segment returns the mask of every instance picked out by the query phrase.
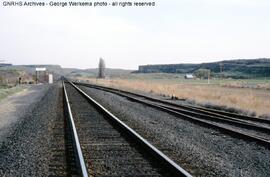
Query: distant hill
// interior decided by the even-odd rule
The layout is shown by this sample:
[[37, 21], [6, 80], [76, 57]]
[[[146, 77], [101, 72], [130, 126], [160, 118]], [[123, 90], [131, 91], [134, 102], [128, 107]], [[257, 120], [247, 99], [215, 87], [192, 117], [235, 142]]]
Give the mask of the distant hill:
[[[81, 76], [96, 77], [98, 74], [98, 68], [94, 68], [92, 69], [86, 69], [82, 70], [80, 69], [79, 71], [79, 69], [71, 71], [69, 74], [67, 74], [68, 77], [75, 76]], [[113, 77], [117, 77], [129, 74], [135, 70], [116, 69], [110, 68], [106, 68], [105, 71], [105, 75], [108, 76]]]
[[[6, 66], [0, 67], [0, 71], [23, 71], [29, 74], [35, 74], [36, 71], [34, 70], [37, 68], [46, 68], [46, 72], [53, 74], [56, 76], [91, 76], [96, 77], [98, 73], [98, 69], [97, 68], [91, 69], [87, 69], [67, 68], [63, 68], [59, 65], [14, 65], [10, 66]], [[106, 68], [105, 71], [106, 75], [109, 76], [117, 76], [122, 75], [129, 74], [135, 70], [114, 69], [112, 68]]]
[[22, 82], [34, 82], [34, 80], [36, 72], [36, 68], [46, 68], [46, 73], [55, 75], [54, 76], [54, 79], [58, 80], [61, 76], [66, 74], [65, 70], [62, 69], [60, 65], [13, 65], [9, 66], [4, 66], [0, 67], [0, 84], [6, 82], [6, 83], [15, 84], [19, 77], [23, 78], [22, 79]]
[[208, 63], [194, 64], [174, 64], [152, 65], [145, 65], [139, 66], [139, 70], [136, 72], [141, 73], [180, 73], [184, 74], [189, 73], [193, 73], [197, 70], [202, 69], [210, 69], [211, 71], [214, 75], [219, 75], [220, 73], [221, 68], [222, 70], [222, 74], [226, 77], [239, 78], [262, 77], [270, 77], [270, 59], [268, 58], [263, 58], [261, 59], [246, 59], [228, 60], [217, 62]]
[[0, 67], [12, 66], [12, 64], [6, 63], [0, 63]]
[[55, 73], [56, 74], [61, 75], [63, 74], [63, 70], [60, 65], [14, 65], [10, 66], [0, 67], [0, 70], [15, 70], [24, 71], [30, 74], [32, 73], [33, 74], [35, 73], [35, 69], [38, 68], [46, 68], [46, 71], [51, 73]]

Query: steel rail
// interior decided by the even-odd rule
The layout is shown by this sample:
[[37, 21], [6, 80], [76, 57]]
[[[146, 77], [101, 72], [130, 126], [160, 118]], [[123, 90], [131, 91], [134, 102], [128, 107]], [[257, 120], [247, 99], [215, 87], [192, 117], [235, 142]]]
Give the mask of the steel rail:
[[144, 95], [136, 93], [126, 91], [113, 88], [95, 85], [82, 83], [76, 83], [76, 84], [85, 86], [90, 87], [97, 88], [105, 90], [116, 93], [117, 92], [129, 94], [147, 99], [153, 101], [181, 108], [187, 109], [191, 111], [197, 111], [201, 113], [209, 114], [227, 119], [235, 120], [239, 120], [240, 119], [244, 122], [248, 121], [252, 121], [256, 123], [262, 123], [270, 125], [270, 120], [265, 119], [261, 119], [253, 117], [241, 115], [239, 114], [231, 113], [219, 110], [215, 110], [210, 108], [205, 108], [197, 106], [193, 106], [183, 105], [176, 104], [168, 101], [162, 100]]
[[230, 119], [219, 117], [214, 116], [196, 112], [182, 109], [183, 108], [176, 108], [168, 106], [163, 105], [159, 105], [161, 106], [178, 112], [193, 116], [199, 116], [200, 118], [214, 121], [219, 122], [223, 122], [227, 123], [231, 125], [237, 125], [248, 129], [252, 129], [257, 131], [261, 131], [262, 133], [266, 133], [270, 135], [270, 128], [264, 126], [260, 126], [256, 124], [239, 120], [238, 119], [230, 118]]
[[[143, 100], [126, 95], [122, 95], [136, 102], [137, 102], [162, 110], [175, 115], [180, 116], [180, 118], [184, 118], [187, 120], [195, 122], [208, 126], [212, 126], [212, 127], [235, 136], [240, 137], [241, 137], [246, 140], [253, 141], [257, 142], [267, 147], [268, 148], [270, 148], [270, 141], [261, 137], [252, 135], [253, 134], [245, 133], [244, 133], [240, 131], [224, 127], [215, 123], [211, 122], [211, 123], [204, 120], [199, 119], [201, 118], [196, 118], [192, 116], [187, 115], [183, 113], [181, 113], [175, 110], [173, 110], [167, 107], [152, 103], [146, 102]], [[116, 94], [118, 94], [117, 91]]]
[[247, 140], [251, 140], [259, 143], [267, 147], [268, 148], [270, 148], [270, 141], [263, 138], [246, 133], [241, 133], [243, 132], [239, 131], [233, 129], [227, 128], [212, 122], [212, 123], [187, 115], [170, 109], [156, 104], [153, 104], [146, 102], [145, 101], [130, 97], [130, 99], [131, 99], [137, 102], [142, 103], [149, 106], [165, 111], [172, 114], [186, 118], [186, 120], [190, 120], [201, 123], [205, 125], [210, 125], [213, 127], [217, 128], [217, 129], [228, 133], [231, 135], [233, 134], [241, 137]]
[[174, 173], [176, 176], [187, 177], [193, 177], [189, 173], [177, 164], [167, 156], [155, 147], [135, 131], [118, 118], [110, 112], [99, 103], [87, 94], [84, 92], [78, 87], [71, 82], [68, 81], [76, 90], [86, 98], [88, 99], [88, 101], [94, 105], [101, 111], [112, 121], [120, 128], [128, 134], [134, 138], [134, 140], [140, 144], [150, 153], [157, 159], [161, 161], [166, 167], [170, 169], [170, 172]]
[[[248, 129], [252, 129], [257, 131], [261, 131], [262, 133], [266, 133], [270, 134], [270, 127], [268, 127], [255, 124], [257, 123], [252, 122], [244, 121], [241, 119], [233, 118], [225, 116], [221, 116], [214, 114], [208, 114], [208, 112], [204, 111], [200, 111], [182, 108], [183, 107], [179, 107], [173, 106], [172, 108], [170, 104], [169, 106], [163, 105], [158, 105], [175, 111], [193, 116], [197, 116], [203, 119], [212, 120], [218, 122], [223, 122], [228, 123], [232, 125], [237, 125]], [[113, 90], [102, 88], [96, 88], [98, 89], [102, 89], [102, 90], [117, 94], [118, 95], [132, 99], [134, 97], [128, 96], [131, 94], [132, 96], [133, 92], [128, 95], [125, 93], [118, 92]]]
[[67, 121], [70, 123], [72, 130], [72, 134], [74, 145], [73, 145], [76, 152], [77, 161], [77, 165], [79, 169], [78, 170], [79, 174], [83, 177], [88, 177], [88, 174], [84, 159], [81, 148], [77, 132], [73, 117], [71, 109], [68, 98], [66, 89], [65, 84], [63, 81], [62, 83], [64, 91], [65, 99], [64, 98], [67, 107], [69, 120]]
[[[240, 119], [230, 118], [231, 117], [226, 118], [214, 116], [212, 114], [208, 115], [206, 113], [196, 112], [186, 109], [173, 107], [164, 105], [156, 105], [161, 106], [165, 108], [185, 114], [193, 116], [198, 116], [203, 119], [212, 120], [218, 122], [223, 122], [228, 123], [232, 125], [237, 125], [243, 127], [252, 129], [260, 131], [264, 133], [267, 132], [269, 135], [270, 133], [270, 128], [264, 126], [260, 126], [249, 122], [238, 120]], [[126, 93], [121, 93], [113, 91], [110, 92], [117, 94], [121, 96], [126, 97], [130, 99], [137, 99], [133, 97], [125, 94]], [[105, 89], [105, 91], [111, 91], [109, 90]], [[141, 100], [139, 101], [143, 101], [145, 100]]]

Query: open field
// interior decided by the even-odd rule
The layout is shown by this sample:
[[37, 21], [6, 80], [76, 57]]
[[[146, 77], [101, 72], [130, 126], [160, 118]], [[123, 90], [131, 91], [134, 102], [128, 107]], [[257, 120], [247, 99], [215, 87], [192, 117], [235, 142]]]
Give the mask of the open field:
[[255, 112], [257, 116], [266, 115], [270, 114], [269, 108], [270, 106], [270, 83], [269, 79], [238, 80], [229, 79], [220, 81], [221, 80], [211, 80], [209, 85], [207, 80], [185, 80], [181, 75], [167, 74], [131, 74], [120, 77], [113, 77], [109, 79], [81, 78], [76, 78], [82, 80], [86, 80], [91, 83], [112, 87], [131, 90], [137, 90], [154, 93], [159, 95], [176, 96], [180, 98], [185, 98], [189, 100], [194, 101], [199, 104], [215, 105], [224, 106], [228, 108], [233, 108], [242, 110], [250, 113]]
[[0, 86], [0, 100], [7, 97], [8, 96], [23, 90], [23, 87], [19, 86], [13, 87], [10, 88], [6, 87], [5, 88]]

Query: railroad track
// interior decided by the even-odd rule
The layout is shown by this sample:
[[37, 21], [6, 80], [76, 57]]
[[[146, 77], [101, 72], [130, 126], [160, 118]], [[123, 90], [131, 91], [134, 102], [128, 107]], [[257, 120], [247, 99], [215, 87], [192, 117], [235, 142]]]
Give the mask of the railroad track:
[[132, 129], [125, 124], [96, 101], [81, 90], [81, 89], [69, 82], [65, 83], [63, 82], [64, 93], [65, 97], [65, 104], [68, 120], [68, 124], [73, 143], [73, 149], [71, 154], [71, 158], [74, 162], [73, 174], [79, 176], [135, 176], [147, 176], [151, 177], [166, 176], [180, 176], [191, 177], [191, 175], [165, 155]]
[[76, 83], [76, 85], [84, 86], [93, 88], [116, 94], [120, 96], [125, 97], [133, 101], [147, 105], [167, 112], [175, 115], [180, 118], [184, 119], [209, 127], [217, 129], [230, 135], [235, 137], [244, 139], [249, 141], [253, 141], [262, 145], [268, 148], [270, 147], [270, 121], [265, 119], [260, 119], [252, 117], [235, 114], [221, 111], [194, 106], [180, 105], [167, 101], [143, 95], [126, 91], [116, 89], [112, 88], [94, 85], [80, 83]]
[[77, 131], [74, 120], [71, 110], [70, 101], [68, 97], [66, 88], [64, 83], [63, 81], [64, 102], [64, 111], [65, 123], [66, 143], [66, 156], [68, 163], [68, 174], [70, 174], [70, 176], [79, 176], [88, 177], [88, 174], [85, 163], [82, 153], [81, 145], [80, 144]]

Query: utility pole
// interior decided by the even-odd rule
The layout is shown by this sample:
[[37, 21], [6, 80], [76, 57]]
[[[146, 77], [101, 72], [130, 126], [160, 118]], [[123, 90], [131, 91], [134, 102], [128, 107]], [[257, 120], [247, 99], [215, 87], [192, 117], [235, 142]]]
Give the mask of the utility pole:
[[223, 74], [223, 65], [224, 67], [223, 63], [219, 63], [220, 69], [220, 84], [221, 86], [221, 82], [223, 77], [222, 78]]
[[38, 71], [36, 69], [36, 77], [35, 75], [36, 84], [38, 84]]
[[268, 68], [264, 67], [264, 79], [266, 83], [266, 76], [267, 74], [266, 73], [267, 69]]
[[[0, 85], [4, 84], [4, 79], [1, 75], [0, 78]], [[0, 60], [0, 66], [2, 61], [3, 62], [6, 60]]]
[[210, 74], [211, 70], [209, 68], [208, 73], [208, 84], [210, 84]]

